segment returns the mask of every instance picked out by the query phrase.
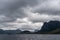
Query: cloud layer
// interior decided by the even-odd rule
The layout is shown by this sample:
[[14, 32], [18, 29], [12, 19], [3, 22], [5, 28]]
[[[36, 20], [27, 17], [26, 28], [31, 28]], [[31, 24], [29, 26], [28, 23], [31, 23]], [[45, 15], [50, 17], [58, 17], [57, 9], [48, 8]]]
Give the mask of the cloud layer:
[[43, 2], [42, 3], [37, 5], [34, 10], [35, 12], [48, 14], [53, 15], [60, 15], [60, 0], [45, 0], [47, 1]]
[[8, 29], [7, 30], [11, 29], [9, 30], [18, 29], [16, 28], [23, 30], [32, 30], [37, 29], [37, 30], [41, 29], [42, 26], [44, 22], [47, 22], [51, 20], [56, 20], [60, 21], [60, 0], [0, 0], [0, 28], [2, 29], [6, 29], [4, 30]]

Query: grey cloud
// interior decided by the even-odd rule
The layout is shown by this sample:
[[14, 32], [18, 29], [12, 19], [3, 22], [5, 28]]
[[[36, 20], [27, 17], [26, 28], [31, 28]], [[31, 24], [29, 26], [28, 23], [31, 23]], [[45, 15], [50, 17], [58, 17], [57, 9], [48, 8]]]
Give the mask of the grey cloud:
[[[60, 10], [60, 6], [59, 6], [60, 4], [59, 3], [60, 1], [59, 0], [0, 0], [0, 24], [2, 27], [11, 27], [12, 28], [12, 27], [15, 28], [16, 27], [16, 28], [26, 29], [27, 30], [31, 29], [32, 30], [32, 29], [35, 29], [39, 27], [42, 27], [40, 26], [40, 23], [39, 23], [39, 26], [37, 26], [38, 24], [37, 22], [42, 22], [41, 25], [43, 22], [50, 21], [50, 20], [59, 20], [60, 21], [60, 16], [59, 15], [60, 15], [60, 11], [59, 11]], [[24, 21], [23, 20], [21, 20], [22, 22], [20, 22], [18, 21], [18, 22], [15, 22], [17, 20], [17, 18], [24, 18], [27, 17], [28, 19], [27, 20], [24, 19]], [[26, 7], [28, 6], [32, 8], [32, 10], [29, 10], [29, 8]], [[1, 17], [1, 15], [4, 15], [4, 17]], [[38, 14], [35, 14], [34, 12], [38, 13]], [[26, 8], [26, 9], [23, 9], [23, 8]], [[27, 22], [24, 22], [24, 21], [27, 21]], [[49, 14], [51, 14], [50, 16]], [[42, 14], [44, 14], [42, 15]], [[6, 23], [6, 22], [8, 22]], [[30, 23], [30, 22], [32, 22]], [[33, 11], [33, 12], [32, 12]], [[57, 16], [56, 15], [57, 15]], [[27, 20], [28, 20], [28, 21]], [[4, 22], [5, 22], [5, 23]], [[35, 24], [36, 23], [36, 24]]]
[[[6, 20], [9, 21], [11, 19], [14, 20], [17, 18], [21, 18], [26, 17], [26, 15], [23, 10], [22, 8], [28, 6], [33, 6], [37, 4], [37, 0], [0, 0], [0, 15], [6, 15], [4, 16], [8, 17], [9, 20]], [[9, 19], [9, 18], [10, 18], [10, 19]]]
[[35, 30], [30, 26], [32, 25], [21, 25], [23, 26], [19, 29], [24, 30]]
[[41, 14], [45, 14], [56, 15], [60, 15], [60, 0], [48, 0], [43, 2], [37, 6], [36, 7], [34, 11], [35, 12], [37, 12]]
[[36, 15], [31, 15], [33, 16], [29, 17], [29, 20], [35, 23], [38, 22], [47, 22], [52, 20], [56, 20], [60, 21], [60, 16], [58, 15], [54, 15], [42, 14], [34, 14]]
[[8, 22], [12, 22], [16, 20], [15, 18], [7, 17], [4, 15], [0, 15], [0, 23]]

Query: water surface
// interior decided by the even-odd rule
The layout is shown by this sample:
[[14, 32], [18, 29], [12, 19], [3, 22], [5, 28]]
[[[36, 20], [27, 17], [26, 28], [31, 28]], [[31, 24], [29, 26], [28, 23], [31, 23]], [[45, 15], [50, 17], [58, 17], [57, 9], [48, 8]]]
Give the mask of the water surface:
[[48, 35], [40, 34], [17, 34], [15, 35], [0, 35], [0, 40], [60, 40], [60, 35], [50, 35], [46, 34]]

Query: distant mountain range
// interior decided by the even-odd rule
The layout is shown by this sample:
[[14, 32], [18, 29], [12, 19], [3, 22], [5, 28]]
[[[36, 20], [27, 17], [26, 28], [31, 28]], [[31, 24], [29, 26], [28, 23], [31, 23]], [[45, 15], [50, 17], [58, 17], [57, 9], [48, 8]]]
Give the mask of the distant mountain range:
[[38, 30], [34, 32], [31, 32], [27, 30], [26, 31], [22, 31], [18, 29], [16, 30], [4, 30], [0, 29], [0, 34], [60, 34], [60, 21], [48, 21], [50, 22], [45, 22], [42, 27], [41, 30]]

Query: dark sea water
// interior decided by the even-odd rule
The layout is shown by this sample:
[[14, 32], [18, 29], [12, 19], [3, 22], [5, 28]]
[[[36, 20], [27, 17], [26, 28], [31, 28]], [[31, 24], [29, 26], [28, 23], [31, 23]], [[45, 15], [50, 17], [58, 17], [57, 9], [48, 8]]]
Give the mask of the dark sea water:
[[19, 34], [17, 35], [0, 35], [0, 40], [60, 40], [60, 35], [50, 35], [46, 34], [48, 35], [40, 34]]

